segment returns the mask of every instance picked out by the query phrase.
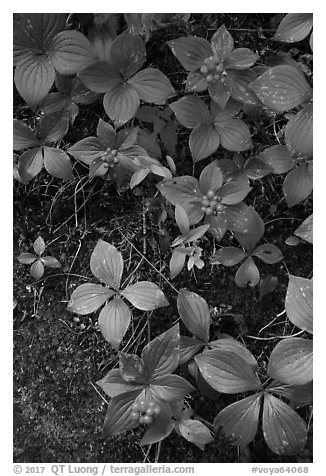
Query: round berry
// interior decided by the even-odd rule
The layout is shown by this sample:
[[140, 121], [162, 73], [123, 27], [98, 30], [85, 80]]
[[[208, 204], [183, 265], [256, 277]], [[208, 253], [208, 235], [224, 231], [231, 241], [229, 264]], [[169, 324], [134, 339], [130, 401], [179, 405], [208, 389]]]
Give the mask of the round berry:
[[206, 65], [203, 65], [200, 69], [200, 70], [202, 74], [206, 74], [208, 73], [208, 69]]
[[152, 416], [151, 416], [147, 414], [142, 417], [143, 418], [143, 422], [144, 424], [149, 425], [153, 422], [153, 420]]
[[206, 81], [209, 83], [213, 81], [214, 79], [213, 75], [210, 74], [206, 76]]
[[217, 203], [215, 207], [215, 208], [217, 211], [221, 211], [224, 210], [224, 205], [221, 203]]
[[108, 163], [104, 163], [103, 166], [106, 170], [107, 169], [109, 168], [109, 164]]
[[214, 62], [214, 60], [213, 56], [211, 56], [209, 57], [204, 60], [204, 64], [206, 64], [206, 65], [211, 63], [213, 60]]
[[117, 155], [117, 150], [113, 149], [111, 152], [112, 155], [115, 156]]
[[221, 63], [217, 65], [216, 65], [215, 69], [216, 73], [222, 73], [224, 69], [224, 67], [222, 63]]
[[135, 411], [133, 411], [132, 413], [131, 411], [130, 418], [133, 420], [138, 420], [139, 418], [139, 413]]
[[206, 206], [202, 206], [201, 209], [203, 211], [205, 211], [206, 210]]
[[215, 193], [214, 191], [210, 189], [207, 193], [207, 197], [211, 199], [214, 197]]
[[161, 409], [159, 405], [155, 404], [154, 413], [155, 415], [156, 413], [156, 415], [160, 413]]
[[118, 164], [120, 161], [121, 160], [117, 157], [115, 157], [113, 162], [115, 163], [113, 164]]
[[141, 412], [145, 412], [147, 408], [147, 405], [145, 401], [142, 400], [138, 402], [139, 408], [139, 409]]
[[217, 201], [216, 200], [212, 200], [209, 204], [210, 207], [214, 209], [216, 207], [217, 203]]
[[220, 74], [216, 73], [214, 75], [214, 79], [216, 80], [220, 80], [221, 78]]
[[214, 210], [210, 207], [207, 207], [205, 211], [206, 215], [212, 215]]
[[156, 407], [151, 407], [153, 406], [149, 407], [148, 407], [146, 411], [146, 414], [152, 416], [154, 413], [154, 408]]
[[209, 206], [209, 202], [210, 203], [208, 198], [204, 198], [202, 201], [202, 205], [206, 207]]
[[138, 402], [134, 402], [132, 405], [132, 407], [131, 407], [134, 412], [140, 411], [139, 410], [139, 406]]

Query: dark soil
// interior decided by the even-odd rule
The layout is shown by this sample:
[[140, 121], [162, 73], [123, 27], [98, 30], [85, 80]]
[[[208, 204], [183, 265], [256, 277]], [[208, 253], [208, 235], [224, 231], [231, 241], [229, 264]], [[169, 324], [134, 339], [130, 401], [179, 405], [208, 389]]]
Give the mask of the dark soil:
[[[64, 184], [43, 172], [27, 186], [14, 183], [14, 297], [17, 302], [14, 315], [14, 462], [146, 462], [145, 450], [138, 445], [142, 432], [141, 428], [110, 439], [102, 438], [102, 427], [107, 406], [96, 384], [117, 362], [117, 354], [103, 338], [97, 326], [97, 314], [78, 317], [67, 310], [67, 302], [76, 286], [93, 279], [89, 266], [89, 259], [97, 240], [101, 238], [113, 244], [122, 252], [125, 262], [125, 276], [136, 268], [143, 253], [156, 269], [143, 262], [136, 272], [136, 279], [151, 280], [160, 286], [171, 303], [169, 307], [154, 312], [150, 319], [150, 338], [168, 329], [178, 317], [175, 292], [161, 276], [169, 280], [169, 253], [164, 248], [155, 217], [160, 209], [148, 213], [148, 202], [155, 194], [155, 183], [147, 182], [133, 192], [117, 193], [113, 185], [101, 179], [87, 180], [87, 170], [80, 166], [78, 178], [69, 184]], [[310, 278], [312, 271], [312, 246], [302, 241], [297, 247], [286, 246], [285, 241], [312, 211], [312, 199], [289, 209], [282, 198], [282, 177], [269, 176], [255, 184], [245, 203], [254, 204], [266, 225], [265, 240], [280, 247], [285, 259], [273, 266], [259, 263], [261, 275], [273, 274], [278, 277], [279, 284], [275, 291], [260, 301], [257, 289], [239, 289], [234, 282], [235, 269], [208, 265], [192, 274], [184, 270], [172, 283], [177, 289], [185, 287], [203, 296], [211, 307], [213, 316], [222, 311], [230, 314], [216, 319], [215, 329], [241, 339], [264, 368], [280, 334], [288, 335], [297, 331], [282, 313], [289, 273]], [[190, 34], [210, 38], [217, 27], [224, 23], [234, 37], [236, 44], [256, 50], [261, 54], [261, 62], [280, 47], [270, 40], [279, 21], [271, 14], [194, 14], [188, 24], [174, 24], [154, 32], [148, 44], [148, 64], [153, 63], [167, 74], [177, 90], [182, 91], [186, 74], [169, 51], [165, 42], [176, 37]], [[245, 452], [240, 452], [220, 436], [202, 451], [174, 433], [161, 444], [159, 462], [302, 462], [312, 458], [311, 435], [305, 453], [293, 457], [280, 457], [270, 452], [260, 434]], [[48, 252], [61, 261], [61, 269], [46, 270], [45, 277], [35, 283], [29, 275], [29, 268], [16, 261], [19, 253], [32, 250], [32, 244], [40, 234], [48, 245]], [[105, 117], [100, 103], [83, 108], [65, 139], [65, 147], [95, 133], [98, 117]], [[215, 401], [195, 393], [190, 404], [201, 417], [211, 422], [220, 410], [235, 400], [234, 396], [223, 395]], [[133, 323], [122, 344], [125, 351], [134, 352], [147, 341], [146, 314], [135, 309]], [[246, 155], [255, 154], [266, 147], [275, 144], [275, 136], [267, 120], [263, 118], [261, 124], [255, 123], [254, 150]], [[178, 175], [192, 173], [191, 159], [181, 152], [186, 150], [188, 137], [182, 128], [178, 146]], [[16, 93], [14, 100], [14, 116], [33, 124], [33, 114], [23, 107], [23, 102]], [[206, 264], [215, 244], [210, 236], [203, 243]], [[168, 219], [167, 230], [174, 239], [177, 231], [173, 221]], [[308, 422], [311, 409], [303, 408], [299, 413]], [[210, 161], [206, 159], [196, 166], [196, 175]], [[232, 153], [219, 152], [213, 158], [232, 157]], [[222, 241], [222, 245], [233, 243], [229, 233]], [[148, 454], [148, 460], [155, 461], [155, 447]], [[297, 46], [305, 53], [307, 44]], [[267, 340], [254, 339], [258, 334], [260, 338], [276, 338]], [[286, 45], [281, 45], [284, 52], [290, 48]], [[277, 207], [271, 212], [271, 204]]]

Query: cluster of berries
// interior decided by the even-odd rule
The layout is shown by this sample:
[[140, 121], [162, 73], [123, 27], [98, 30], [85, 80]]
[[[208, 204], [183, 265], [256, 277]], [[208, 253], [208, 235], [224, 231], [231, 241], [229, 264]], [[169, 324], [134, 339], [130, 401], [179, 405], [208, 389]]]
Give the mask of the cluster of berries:
[[207, 195], [205, 195], [202, 199], [202, 209], [205, 213], [206, 215], [210, 215], [215, 214], [224, 210], [224, 206], [221, 202], [221, 198], [216, 195], [214, 191], [215, 190], [208, 190]]
[[155, 415], [159, 414], [161, 410], [160, 406], [156, 403], [152, 401], [147, 402], [142, 400], [137, 402], [137, 401], [133, 403], [132, 407], [132, 411], [129, 417], [133, 420], [138, 420], [140, 424], [144, 424], [149, 425], [153, 422]]
[[114, 149], [109, 149], [102, 155], [101, 159], [105, 168], [112, 168], [120, 162], [120, 159], [117, 157], [118, 151]]
[[221, 62], [218, 56], [210, 56], [204, 60], [203, 64], [200, 69], [201, 72], [206, 79], [207, 83], [211, 83], [214, 81], [219, 80], [221, 79], [224, 68], [223, 62]]

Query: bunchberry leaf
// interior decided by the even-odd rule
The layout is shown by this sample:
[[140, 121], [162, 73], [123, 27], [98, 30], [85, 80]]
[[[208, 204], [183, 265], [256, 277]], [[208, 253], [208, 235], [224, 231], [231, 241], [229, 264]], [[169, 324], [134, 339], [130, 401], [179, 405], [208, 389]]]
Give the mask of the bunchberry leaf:
[[180, 336], [180, 352], [179, 365], [181, 365], [188, 361], [193, 356], [204, 346], [203, 342], [193, 337], [185, 336]]
[[221, 145], [228, 150], [238, 152], [247, 150], [253, 147], [250, 131], [248, 127], [242, 120], [229, 118], [230, 119], [222, 119], [224, 120], [215, 119], [214, 125], [220, 136]]
[[291, 43], [303, 40], [310, 32], [312, 28], [313, 20], [313, 15], [310, 13], [290, 13], [285, 15], [278, 27], [278, 28], [273, 38], [276, 40], [284, 42]]
[[198, 227], [191, 230], [184, 241], [184, 244], [191, 243], [193, 243], [199, 239], [209, 230], [210, 226], [209, 224], [205, 224], [207, 225], [202, 225]]
[[170, 374], [157, 377], [151, 380], [150, 388], [153, 396], [158, 399], [169, 402], [172, 401], [178, 401], [182, 399], [189, 393], [195, 390], [195, 388], [183, 378], [177, 375]]
[[285, 310], [290, 321], [299, 328], [311, 333], [313, 332], [313, 283], [312, 279], [308, 279], [296, 276], [290, 274], [289, 279], [285, 302]]
[[252, 287], [256, 286], [259, 282], [260, 276], [259, 271], [254, 261], [250, 255], [241, 265], [237, 271], [235, 278], [236, 285], [240, 287], [245, 287], [248, 283]]
[[313, 380], [305, 384], [301, 385], [292, 385], [290, 386], [286, 384], [284, 385], [274, 380], [267, 388], [268, 391], [279, 396], [284, 397], [290, 400], [289, 405], [293, 408], [297, 408], [308, 405], [311, 405], [313, 401]]
[[119, 354], [119, 367], [121, 375], [124, 380], [128, 382], [135, 383], [140, 383], [145, 384], [144, 376], [145, 378], [145, 366], [144, 362], [141, 358], [134, 354], [129, 354], [121, 352]]
[[313, 380], [313, 347], [312, 340], [308, 340], [300, 338], [289, 338], [281, 341], [274, 348], [270, 356], [267, 369], [268, 374], [275, 379], [284, 383], [292, 385], [301, 385]]
[[135, 390], [115, 396], [111, 399], [107, 408], [107, 412], [105, 418], [103, 432], [105, 437], [108, 437], [118, 435], [137, 426], [138, 426], [138, 422], [129, 417], [132, 412], [132, 405], [139, 394], [141, 393], [140, 390]]
[[246, 232], [235, 233], [235, 236], [237, 240], [244, 249], [246, 251], [250, 253], [253, 251], [257, 244], [264, 235], [265, 227], [263, 220], [260, 216], [252, 206], [250, 206], [247, 211], [247, 215], [248, 221], [246, 229]]
[[72, 295], [68, 304], [68, 309], [71, 311], [81, 315], [86, 315], [96, 311], [98, 309], [107, 301], [113, 296], [115, 295], [115, 291], [112, 290], [99, 284], [86, 283], [77, 287], [72, 294]]
[[110, 62], [110, 56], [111, 48], [113, 40], [109, 30], [104, 27], [100, 28], [102, 29], [92, 28], [90, 29], [87, 37], [90, 42], [91, 43], [96, 56], [99, 60], [106, 61]]
[[287, 65], [279, 65], [268, 70], [251, 83], [250, 86], [264, 105], [278, 112], [282, 112], [287, 111], [303, 103], [312, 97], [312, 90], [305, 78], [304, 74], [297, 69]]
[[62, 31], [55, 36], [48, 47], [48, 56], [55, 68], [60, 74], [69, 75], [75, 74], [96, 60], [95, 54], [91, 44], [83, 34], [77, 31], [71, 30], [67, 31]]
[[160, 401], [159, 403], [161, 411], [158, 415], [156, 415], [154, 420], [150, 427], [146, 432], [142, 438], [140, 442], [141, 446], [153, 444], [163, 440], [165, 438], [173, 431], [176, 422], [172, 420], [173, 413], [171, 405], [169, 402]]
[[179, 326], [175, 325], [167, 331], [161, 334], [146, 345], [143, 349], [142, 354], [142, 358], [153, 379], [174, 372], [178, 365], [179, 361], [179, 347], [180, 339]]
[[122, 84], [122, 80], [121, 76], [118, 71], [113, 68], [108, 62], [104, 61], [96, 61], [89, 66], [83, 69], [78, 75], [81, 81], [92, 91], [99, 93], [104, 93]]
[[248, 48], [237, 48], [228, 55], [225, 60], [225, 66], [229, 69], [235, 69], [239, 70], [246, 69], [253, 65], [257, 60], [260, 57]]
[[[115, 131], [111, 125], [107, 122], [103, 120], [100, 118], [98, 123], [96, 132], [98, 137], [103, 144], [107, 147], [116, 148], [116, 141], [117, 137]], [[90, 139], [92, 138], [87, 138]]]
[[158, 286], [154, 283], [147, 281], [141, 281], [127, 287], [119, 293], [123, 296], [132, 304], [138, 309], [148, 311], [152, 310], [169, 305], [169, 304], [163, 293]]
[[41, 260], [42, 259], [38, 259], [31, 265], [30, 272], [31, 276], [36, 280], [37, 280], [41, 279], [44, 273], [44, 266]]
[[129, 308], [119, 296], [115, 296], [111, 301], [107, 303], [101, 311], [99, 318], [99, 325], [101, 332], [107, 341], [117, 350], [130, 324], [131, 318], [131, 312]]
[[256, 79], [257, 75], [253, 70], [240, 70], [232, 69], [229, 81], [231, 85], [232, 89], [232, 98], [241, 103], [259, 107], [260, 110], [260, 102], [256, 95], [250, 87], [249, 84]]
[[263, 297], [264, 297], [274, 291], [278, 285], [278, 278], [270, 274], [260, 279], [259, 286], [259, 301], [261, 301]]
[[249, 159], [244, 166], [243, 170], [247, 177], [253, 180], [258, 180], [262, 178], [271, 173], [271, 168], [264, 162], [262, 160], [253, 158], [254, 159]]
[[146, 50], [145, 43], [141, 36], [137, 34], [132, 34], [127, 30], [126, 30], [115, 38], [111, 46], [111, 61], [116, 68], [116, 69], [120, 71], [124, 77], [129, 77], [136, 73], [141, 68], [145, 61], [146, 57]]
[[261, 404], [262, 396], [261, 392], [257, 395], [252, 395], [234, 403], [226, 407], [218, 414], [214, 420], [214, 428], [217, 433], [221, 429], [226, 437], [230, 439], [231, 444], [238, 446], [242, 448], [249, 444], [255, 438], [258, 428], [259, 415]]
[[147, 68], [135, 74], [128, 82], [137, 92], [142, 100], [147, 102], [154, 103], [163, 103], [174, 94], [174, 90], [169, 80], [160, 70], [152, 68]]
[[90, 267], [93, 274], [95, 276], [102, 282], [116, 290], [119, 290], [123, 269], [123, 259], [121, 253], [112, 245], [100, 239], [97, 243], [91, 256], [90, 263]]
[[225, 247], [218, 250], [210, 259], [210, 263], [214, 265], [215, 264], [221, 264], [225, 266], [233, 266], [240, 263], [247, 255], [244, 251], [236, 247]]
[[34, 148], [26, 151], [20, 156], [18, 166], [18, 171], [20, 176], [25, 183], [27, 183], [33, 179], [42, 169], [43, 165], [43, 157], [42, 148]]
[[258, 390], [261, 385], [258, 378], [254, 373], [252, 369], [243, 358], [232, 351], [223, 349], [219, 349], [217, 350], [211, 350], [196, 356], [195, 355], [195, 360], [203, 377], [210, 386], [217, 391], [230, 394], [244, 392], [250, 390]]
[[234, 43], [233, 39], [231, 35], [226, 28], [224, 24], [216, 30], [211, 40], [211, 44], [218, 55], [220, 59], [224, 59], [232, 52], [234, 47]]
[[28, 126], [28, 125], [23, 122], [19, 120], [15, 119], [13, 122], [13, 150], [22, 150], [31, 148], [40, 145], [40, 142], [32, 130]]
[[179, 229], [182, 234], [183, 235], [187, 235], [189, 232], [190, 226], [188, 217], [184, 209], [181, 205], [177, 204], [176, 203], [175, 210], [175, 219]]
[[285, 128], [285, 140], [288, 147], [292, 152], [300, 156], [309, 157], [313, 156], [313, 109], [312, 102], [303, 106], [302, 110], [289, 120]]
[[201, 67], [204, 61], [207, 57], [211, 56], [212, 52], [211, 46], [208, 41], [202, 38], [198, 37], [193, 37], [183, 37], [173, 40], [169, 41], [168, 44], [174, 54], [186, 70], [191, 71], [195, 70]]
[[287, 172], [292, 169], [295, 163], [295, 159], [287, 147], [283, 145], [276, 145], [266, 149], [259, 155], [259, 159], [272, 169], [273, 174], [282, 174]]
[[171, 279], [173, 279], [177, 276], [179, 275], [182, 270], [186, 260], [186, 256], [184, 253], [180, 252], [177, 249], [173, 251], [170, 261], [169, 265], [170, 271], [170, 275]]
[[211, 321], [209, 308], [205, 300], [197, 294], [186, 289], [181, 289], [178, 294], [177, 303], [178, 311], [184, 324], [191, 333], [204, 342], [208, 342], [209, 338], [209, 329]]
[[118, 85], [111, 89], [106, 92], [103, 99], [103, 103], [105, 111], [111, 119], [115, 121], [120, 125], [125, 123], [135, 116], [140, 104], [140, 100], [139, 95], [133, 87], [130, 84], [124, 83]]
[[56, 113], [51, 114], [47, 114], [40, 119], [39, 126], [39, 131], [41, 140], [43, 144], [51, 144], [57, 142], [63, 138], [66, 134], [69, 126], [69, 118], [60, 111]]
[[179, 423], [178, 428], [181, 435], [188, 441], [195, 444], [199, 448], [204, 451], [205, 449], [205, 445], [211, 443], [214, 439], [211, 433], [207, 427], [201, 422], [197, 420], [188, 419]]
[[81, 161], [87, 165], [91, 165], [91, 164], [95, 159], [99, 158], [103, 155], [104, 151], [104, 146], [100, 140], [96, 137], [88, 137], [76, 143], [68, 149], [68, 153], [77, 159]]
[[312, 244], [313, 242], [313, 214], [311, 214], [308, 218], [303, 221], [295, 231], [294, 234], [304, 240]]
[[96, 382], [109, 397], [115, 397], [126, 393], [132, 391], [137, 391], [140, 393], [143, 388], [143, 384], [138, 384], [134, 382], [128, 382], [122, 377], [120, 369], [111, 369], [105, 377], [100, 380]]
[[202, 123], [210, 122], [211, 117], [208, 108], [204, 102], [197, 96], [185, 96], [179, 100], [169, 105], [176, 117], [178, 121], [185, 127], [190, 128], [194, 128], [198, 125]]
[[216, 130], [212, 124], [198, 124], [193, 130], [190, 135], [189, 140], [189, 146], [194, 162], [197, 162], [208, 157], [214, 153], [218, 148], [220, 144], [220, 133]]
[[43, 148], [44, 166], [48, 173], [53, 176], [60, 179], [69, 180], [73, 179], [73, 174], [72, 165], [70, 160], [67, 154], [62, 150], [58, 148], [49, 147], [45, 146]]
[[272, 244], [264, 244], [259, 246], [252, 252], [252, 256], [256, 256], [264, 262], [268, 264], [274, 264], [278, 262], [283, 259], [283, 257], [282, 253], [277, 246], [276, 246]]
[[148, 169], [142, 168], [133, 173], [130, 180], [130, 188], [131, 190], [136, 186], [140, 184], [146, 177], [150, 172], [150, 170]]
[[253, 370], [258, 370], [258, 364], [256, 360], [252, 354], [245, 345], [226, 334], [219, 336], [218, 340], [212, 341], [208, 345], [210, 349], [216, 349], [227, 350], [232, 351], [242, 358]]
[[44, 265], [44, 266], [52, 268], [57, 268], [61, 267], [61, 265], [59, 261], [54, 257], [50, 256], [44, 256], [43, 258], [42, 256], [42, 261]]
[[45, 250], [45, 243], [42, 237], [40, 235], [35, 241], [33, 245], [33, 248], [35, 252], [38, 256], [41, 256]]
[[264, 437], [269, 448], [276, 454], [296, 454], [302, 451], [305, 446], [307, 438], [307, 430], [304, 422], [300, 416], [285, 403], [267, 392], [264, 394], [263, 417], [262, 425]]
[[20, 263], [28, 265], [33, 263], [34, 261], [38, 259], [36, 256], [30, 253], [21, 253], [17, 259], [18, 259]]
[[222, 110], [225, 107], [231, 96], [232, 90], [232, 80], [229, 76], [225, 76], [223, 83], [222, 81], [217, 81], [211, 84], [208, 89], [211, 97], [219, 106]]
[[202, 171], [199, 178], [199, 182], [200, 188], [204, 191], [212, 190], [216, 191], [222, 187], [224, 177], [222, 171], [218, 165], [218, 161], [214, 161], [205, 167]]
[[313, 178], [306, 164], [300, 164], [288, 173], [283, 183], [283, 191], [288, 207], [290, 208], [306, 199], [312, 191], [313, 187]]

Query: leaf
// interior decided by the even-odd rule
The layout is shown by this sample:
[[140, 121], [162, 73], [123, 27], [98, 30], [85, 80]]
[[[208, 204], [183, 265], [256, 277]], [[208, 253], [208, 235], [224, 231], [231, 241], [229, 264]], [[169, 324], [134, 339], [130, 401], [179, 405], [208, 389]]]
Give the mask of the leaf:
[[261, 385], [257, 377], [250, 366], [242, 358], [232, 351], [219, 349], [217, 350], [211, 350], [194, 357], [202, 375], [206, 381], [213, 389], [221, 392], [230, 394], [243, 392], [251, 390], [255, 390], [259, 389]]
[[168, 44], [174, 54], [185, 69], [189, 71], [192, 71], [201, 67], [203, 63], [206, 58], [212, 56], [212, 50], [211, 46], [208, 41], [202, 38], [189, 36], [190, 37], [182, 37], [168, 42]]
[[210, 85], [208, 88], [209, 94], [213, 101], [217, 103], [221, 109], [225, 108], [231, 96], [232, 90], [232, 81], [229, 76], [225, 76], [225, 78], [223, 82], [219, 80], [212, 83]]
[[211, 321], [209, 308], [206, 301], [199, 295], [186, 289], [180, 289], [177, 299], [177, 309], [184, 324], [190, 332], [204, 342], [208, 342], [209, 338], [209, 330]]
[[264, 105], [278, 112], [282, 112], [287, 111], [303, 103], [312, 97], [312, 90], [305, 78], [305, 76], [298, 69], [288, 65], [278, 65], [266, 71], [250, 84], [250, 86]]
[[288, 338], [280, 341], [273, 350], [270, 356], [267, 369], [267, 373], [275, 379], [283, 383], [291, 385], [300, 385], [305, 384], [313, 379], [313, 349], [312, 340], [308, 340], [300, 338]]
[[303, 106], [302, 110], [289, 120], [285, 128], [285, 140], [288, 148], [296, 154], [305, 157], [312, 157], [313, 153], [313, 108], [311, 103]]
[[28, 265], [32, 264], [34, 261], [38, 259], [36, 256], [30, 253], [21, 253], [17, 259], [18, 259], [20, 263]]
[[52, 268], [60, 268], [61, 266], [60, 262], [54, 257], [50, 256], [44, 256], [43, 258], [42, 256], [42, 261], [44, 265], [44, 266]]
[[119, 354], [119, 370], [123, 379], [127, 382], [139, 383], [145, 384], [144, 373], [145, 365], [143, 359], [134, 354], [129, 354], [121, 352]]
[[143, 348], [142, 357], [149, 372], [152, 378], [153, 379], [160, 376], [170, 374], [176, 370], [179, 362], [179, 344], [180, 340], [179, 325], [177, 324], [151, 341]]
[[304, 240], [312, 244], [313, 244], [313, 214], [311, 214], [308, 218], [303, 221], [295, 231], [294, 234]]
[[313, 332], [313, 284], [312, 280], [296, 276], [290, 274], [285, 301], [285, 310], [290, 321], [295, 325], [301, 329], [311, 333]]
[[177, 119], [184, 127], [190, 128], [194, 128], [201, 123], [205, 123], [210, 121], [210, 114], [208, 108], [203, 100], [196, 96], [186, 96], [173, 103], [169, 104]]
[[69, 120], [67, 116], [60, 111], [52, 114], [47, 114], [40, 119], [39, 126], [39, 131], [41, 139], [43, 143], [49, 144], [57, 142], [63, 138], [66, 134], [68, 130], [69, 124]]
[[14, 119], [13, 124], [13, 150], [22, 150], [31, 148], [35, 146], [39, 146], [40, 144], [39, 140], [30, 128], [22, 121]]
[[67, 180], [71, 180], [73, 177], [72, 165], [69, 156], [62, 150], [58, 148], [48, 147], [43, 147], [44, 163], [45, 168], [49, 174], [57, 178]]
[[220, 144], [220, 136], [219, 132], [215, 129], [213, 125], [209, 124], [200, 124], [194, 128], [190, 135], [189, 140], [189, 146], [193, 159], [195, 163], [208, 157], [214, 153], [218, 148]]
[[122, 83], [122, 78], [118, 71], [114, 68], [108, 62], [104, 61], [96, 61], [81, 71], [78, 75], [79, 79], [92, 91], [99, 93], [104, 93], [116, 87]]
[[151, 282], [147, 281], [141, 281], [129, 286], [119, 293], [126, 298], [130, 303], [138, 309], [148, 311], [167, 306], [170, 304], [165, 297], [164, 294], [157, 285]]
[[222, 171], [218, 165], [218, 161], [215, 161], [205, 167], [202, 171], [199, 178], [199, 184], [202, 191], [206, 193], [210, 190], [216, 191], [220, 189], [223, 183], [223, 175]]
[[123, 259], [121, 253], [112, 245], [100, 239], [97, 243], [91, 256], [90, 263], [90, 267], [93, 274], [95, 276], [102, 282], [116, 290], [119, 290], [123, 269]]
[[41, 279], [44, 273], [44, 267], [42, 261], [39, 259], [38, 259], [31, 265], [30, 272], [31, 276], [36, 280], [37, 280]]
[[46, 245], [42, 237], [40, 235], [35, 241], [33, 245], [33, 248], [35, 252], [38, 256], [41, 256], [45, 250]]
[[207, 427], [201, 422], [197, 420], [192, 420], [191, 419], [180, 422], [178, 428], [182, 436], [188, 441], [195, 444], [199, 448], [204, 451], [205, 449], [205, 445], [211, 443], [214, 439], [211, 433]]
[[261, 115], [261, 104], [259, 100], [254, 92], [249, 85], [257, 76], [253, 70], [239, 70], [233, 69], [228, 71], [229, 75], [229, 81], [232, 89], [231, 93], [231, 97], [236, 100], [241, 102], [243, 110], [245, 113], [244, 107], [245, 105], [250, 106], [256, 106], [256, 114]]
[[276, 40], [291, 43], [303, 40], [310, 32], [312, 28], [313, 16], [311, 13], [290, 13], [285, 15], [278, 27], [278, 28], [273, 38]]
[[103, 100], [103, 103], [105, 111], [110, 118], [111, 119], [121, 125], [125, 123], [135, 116], [140, 104], [139, 96], [135, 89], [130, 85], [125, 83], [123, 84], [119, 84], [105, 93]]
[[286, 384], [284, 385], [274, 381], [267, 387], [268, 391], [280, 396], [286, 398], [290, 400], [289, 405], [292, 408], [297, 408], [313, 404], [313, 382], [312, 380], [306, 384], [300, 385], [296, 385], [290, 386]]
[[[258, 364], [256, 360], [252, 354], [245, 345], [241, 343], [227, 334], [221, 334], [217, 333], [218, 340], [210, 341], [207, 347], [209, 349], [220, 349], [225, 350], [232, 351], [242, 358], [254, 371], [258, 370]], [[203, 352], [207, 352], [206, 348]]]
[[237, 48], [232, 51], [225, 59], [224, 65], [226, 69], [237, 69], [241, 70], [246, 69], [252, 66], [258, 59], [259, 55], [247, 48]]
[[[234, 205], [228, 205], [225, 210], [225, 214], [227, 219], [228, 225], [228, 229], [237, 233], [237, 239], [243, 246], [245, 235], [251, 243], [253, 243], [253, 238], [257, 239], [257, 237], [262, 236], [263, 233], [260, 235], [261, 231], [261, 225], [263, 222], [259, 215], [256, 211], [253, 206], [249, 206], [242, 202]], [[242, 237], [240, 242], [240, 236]]]
[[213, 48], [218, 55], [220, 61], [225, 58], [230, 55], [234, 47], [233, 39], [231, 35], [226, 28], [225, 25], [223, 25], [217, 29], [212, 38], [211, 41]]
[[137, 426], [139, 423], [129, 417], [132, 412], [132, 405], [139, 394], [139, 390], [129, 391], [129, 392], [118, 395], [111, 399], [107, 408], [107, 412], [105, 418], [103, 432], [105, 437], [109, 437], [113, 436], [118, 435]]
[[172, 432], [176, 422], [172, 420], [172, 414], [171, 404], [167, 402], [160, 401], [159, 403], [161, 410], [159, 414], [155, 416], [155, 418], [153, 422], [142, 438], [140, 442], [141, 446], [153, 444], [163, 440], [165, 438]]
[[180, 342], [179, 361], [179, 365], [183, 365], [185, 363], [194, 355], [204, 346], [204, 343], [193, 337], [185, 336], [180, 336]]
[[301, 452], [305, 446], [307, 438], [307, 430], [304, 422], [300, 416], [286, 404], [279, 399], [266, 392], [264, 396], [263, 417], [262, 425], [264, 437], [269, 448], [276, 454], [296, 454]]
[[111, 47], [113, 39], [108, 29], [102, 27], [101, 29], [93, 28], [90, 29], [87, 36], [94, 50], [95, 54], [97, 58], [103, 61], [110, 61], [110, 55]]
[[187, 235], [189, 232], [189, 220], [187, 215], [184, 209], [181, 205], [177, 204], [176, 203], [175, 210], [175, 219], [180, 231], [183, 235]]
[[244, 251], [236, 247], [223, 247], [218, 250], [210, 259], [210, 263], [214, 265], [215, 264], [221, 264], [225, 266], [233, 266], [240, 263], [247, 255]]
[[170, 261], [169, 265], [170, 271], [170, 275], [171, 279], [173, 279], [180, 274], [184, 266], [186, 258], [186, 254], [178, 252], [178, 249], [177, 249], [173, 251]]
[[111, 60], [114, 65], [122, 74], [126, 78], [130, 77], [140, 69], [144, 63], [146, 58], [146, 47], [143, 39], [140, 35], [131, 33], [127, 29], [115, 38], [111, 46]]
[[105, 305], [100, 314], [98, 323], [102, 334], [107, 341], [117, 350], [130, 324], [131, 320], [131, 312], [128, 306], [124, 303], [120, 297], [116, 296], [109, 302]]
[[142, 182], [147, 176], [150, 172], [150, 170], [148, 169], [142, 168], [133, 173], [130, 180], [130, 188], [131, 190]]
[[278, 262], [283, 259], [283, 257], [282, 253], [278, 247], [272, 244], [267, 243], [257, 247], [252, 253], [252, 256], [256, 256], [264, 262], [268, 264], [274, 264]]
[[259, 301], [260, 301], [267, 295], [271, 293], [275, 290], [278, 285], [278, 278], [270, 274], [260, 279], [259, 286]]
[[96, 382], [97, 385], [101, 387], [104, 392], [110, 397], [115, 397], [126, 393], [131, 391], [135, 392], [136, 390], [141, 391], [144, 385], [138, 385], [132, 382], [129, 382], [123, 379], [119, 369], [112, 369], [104, 378]]
[[150, 389], [154, 397], [160, 400], [167, 401], [167, 402], [178, 401], [184, 398], [189, 393], [194, 391], [196, 389], [188, 382], [183, 378], [177, 375], [170, 374], [157, 377], [151, 380]]
[[175, 92], [169, 80], [160, 70], [152, 68], [147, 68], [135, 74], [128, 82], [137, 92], [142, 100], [147, 102], [154, 103], [160, 103], [164, 102], [174, 94]]
[[276, 145], [266, 149], [259, 155], [259, 159], [272, 169], [273, 174], [282, 174], [287, 172], [292, 169], [295, 163], [295, 159], [287, 147], [283, 145]]
[[254, 261], [250, 255], [241, 265], [237, 271], [235, 278], [236, 285], [240, 287], [245, 287], [248, 283], [252, 287], [256, 287], [259, 282], [260, 276], [259, 271]]
[[222, 146], [228, 150], [238, 152], [247, 150], [253, 147], [250, 131], [247, 125], [240, 119], [231, 119], [220, 121], [215, 121], [214, 125], [217, 130], [219, 134]]
[[271, 173], [271, 169], [266, 163], [259, 159], [249, 159], [246, 163], [244, 167], [244, 171], [247, 176], [251, 179], [254, 180], [258, 180], [262, 178]]
[[288, 207], [290, 208], [306, 199], [312, 191], [313, 187], [313, 179], [309, 170], [306, 164], [300, 164], [288, 173], [283, 183], [283, 191]]
[[82, 315], [86, 315], [91, 313], [97, 310], [107, 301], [113, 296], [115, 295], [115, 291], [112, 290], [99, 284], [86, 283], [77, 287], [74, 291], [72, 295], [68, 304], [68, 310], [76, 313]]
[[47, 54], [55, 68], [60, 74], [67, 75], [76, 74], [96, 60], [95, 52], [91, 44], [83, 34], [74, 30], [68, 30], [58, 33], [52, 40], [48, 48]]
[[198, 227], [191, 230], [184, 241], [184, 244], [191, 243], [193, 243], [202, 237], [209, 229], [210, 225], [206, 224], [207, 225], [202, 225]]
[[36, 56], [32, 55], [19, 63], [15, 70], [14, 79], [15, 84], [18, 91], [25, 101], [29, 105], [33, 108], [40, 104], [47, 94], [53, 84], [55, 76], [55, 71], [47, 56], [43, 55]]
[[105, 153], [106, 149], [103, 143], [96, 137], [88, 137], [79, 141], [69, 148], [67, 152], [71, 155], [77, 159], [90, 166], [94, 160], [101, 157]]
[[257, 395], [251, 395], [226, 407], [218, 414], [214, 420], [214, 428], [217, 433], [221, 427], [225, 436], [230, 439], [232, 444], [243, 448], [254, 440], [257, 432], [262, 394], [260, 393]]
[[18, 172], [24, 183], [28, 183], [31, 180], [42, 170], [43, 164], [43, 158], [42, 147], [37, 148], [29, 149], [20, 156], [18, 166]]

